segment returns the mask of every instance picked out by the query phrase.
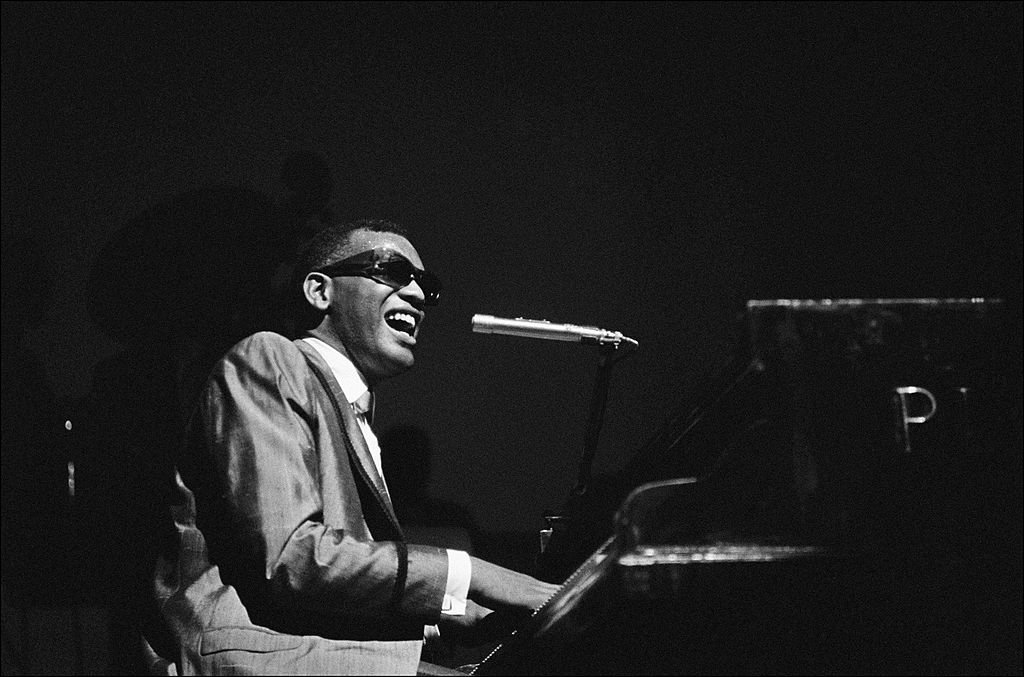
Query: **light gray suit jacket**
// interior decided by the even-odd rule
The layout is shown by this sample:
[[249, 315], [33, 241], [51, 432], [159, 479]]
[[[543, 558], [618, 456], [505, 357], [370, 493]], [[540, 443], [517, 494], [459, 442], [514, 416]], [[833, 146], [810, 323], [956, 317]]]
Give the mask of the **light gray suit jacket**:
[[198, 403], [177, 477], [177, 500], [171, 511], [174, 523], [157, 563], [154, 586], [159, 613], [179, 651], [179, 664], [185, 674], [415, 674], [422, 646], [423, 626], [438, 621], [448, 568], [445, 549], [406, 544], [385, 489], [342, 391], [321, 356], [307, 344], [264, 331], [241, 341], [216, 365]]

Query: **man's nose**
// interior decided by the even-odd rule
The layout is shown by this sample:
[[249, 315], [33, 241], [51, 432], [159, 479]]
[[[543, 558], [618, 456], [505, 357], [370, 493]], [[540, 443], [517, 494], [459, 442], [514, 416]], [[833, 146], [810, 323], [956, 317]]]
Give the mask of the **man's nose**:
[[416, 279], [412, 279], [408, 284], [401, 288], [398, 293], [404, 299], [418, 302], [421, 306], [425, 301], [425, 294]]

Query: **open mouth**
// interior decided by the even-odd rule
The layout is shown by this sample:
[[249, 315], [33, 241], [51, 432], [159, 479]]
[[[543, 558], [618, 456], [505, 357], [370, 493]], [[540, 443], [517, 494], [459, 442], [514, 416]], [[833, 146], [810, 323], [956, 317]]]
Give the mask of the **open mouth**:
[[419, 318], [409, 312], [399, 311], [393, 311], [386, 314], [384, 319], [388, 326], [396, 331], [404, 333], [410, 336], [414, 336]]

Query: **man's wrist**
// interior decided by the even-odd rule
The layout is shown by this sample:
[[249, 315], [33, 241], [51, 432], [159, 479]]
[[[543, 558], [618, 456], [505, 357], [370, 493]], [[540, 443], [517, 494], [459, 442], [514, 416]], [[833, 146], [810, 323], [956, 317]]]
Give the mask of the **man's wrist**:
[[442, 603], [442, 615], [457, 616], [465, 614], [470, 582], [472, 575], [472, 566], [469, 554], [463, 551], [448, 549], [448, 572], [444, 597]]

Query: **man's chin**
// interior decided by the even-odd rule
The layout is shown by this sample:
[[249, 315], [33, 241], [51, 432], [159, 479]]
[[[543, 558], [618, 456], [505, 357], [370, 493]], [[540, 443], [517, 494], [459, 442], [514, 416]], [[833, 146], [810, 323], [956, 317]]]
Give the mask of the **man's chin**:
[[386, 363], [382, 365], [382, 372], [388, 377], [398, 376], [413, 367], [415, 360], [412, 350], [407, 348], [391, 351], [386, 358]]

